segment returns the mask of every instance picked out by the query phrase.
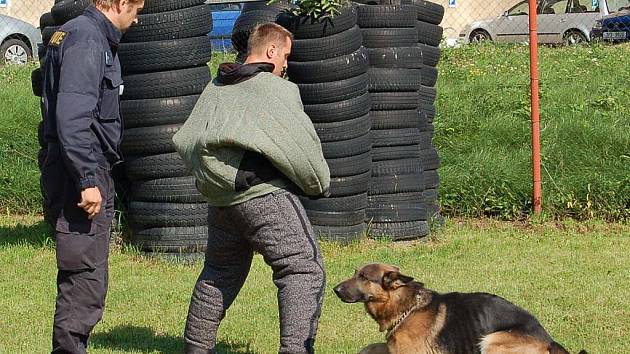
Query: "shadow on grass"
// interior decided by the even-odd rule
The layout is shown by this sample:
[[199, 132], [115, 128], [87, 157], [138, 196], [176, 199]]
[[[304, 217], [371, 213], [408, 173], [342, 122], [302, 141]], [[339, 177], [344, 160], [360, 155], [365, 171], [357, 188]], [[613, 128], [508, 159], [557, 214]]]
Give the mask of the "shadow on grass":
[[5, 226], [0, 227], [0, 247], [14, 245], [23, 245], [44, 246], [53, 245], [54, 241], [51, 235], [51, 228], [46, 222], [41, 221], [34, 224], [26, 225], [19, 224], [11, 227]]
[[[115, 350], [149, 352], [156, 352], [166, 354], [180, 354], [184, 352], [184, 343], [183, 338], [170, 335], [165, 335], [155, 334], [154, 330], [146, 327], [126, 326], [119, 326], [105, 333], [96, 333], [91, 337], [90, 344], [92, 347], [105, 348]], [[218, 343], [216, 349], [216, 354], [258, 354], [252, 351], [247, 343]]]

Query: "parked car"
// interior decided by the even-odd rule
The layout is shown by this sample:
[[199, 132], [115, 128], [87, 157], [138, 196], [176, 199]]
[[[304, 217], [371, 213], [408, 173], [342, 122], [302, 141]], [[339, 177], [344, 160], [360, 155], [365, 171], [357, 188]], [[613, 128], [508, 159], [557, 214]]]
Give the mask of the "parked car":
[[630, 40], [630, 0], [608, 0], [607, 3], [609, 15], [604, 17], [596, 22], [592, 30], [591, 35], [592, 39], [600, 39], [617, 42]]
[[[539, 0], [537, 5], [538, 23], [538, 43], [561, 44], [576, 44], [582, 42], [590, 41], [591, 30], [596, 21], [608, 14], [607, 2], [621, 0]], [[466, 43], [489, 41], [518, 43], [529, 41], [529, 5], [528, 0], [523, 0], [495, 19], [479, 21], [473, 23], [460, 33], [460, 40]]]
[[226, 4], [215, 4], [211, 5], [212, 10], [213, 28], [212, 32], [209, 35], [211, 38], [213, 50], [226, 52], [232, 50], [232, 46], [231, 37], [234, 25], [241, 12], [242, 7], [240, 3], [233, 3], [229, 4], [225, 3]]
[[0, 15], [0, 65], [7, 64], [13, 64], [22, 65], [27, 63], [31, 59], [37, 59], [37, 45], [42, 42], [42, 38], [38, 29], [34, 26], [28, 23], [12, 17]]

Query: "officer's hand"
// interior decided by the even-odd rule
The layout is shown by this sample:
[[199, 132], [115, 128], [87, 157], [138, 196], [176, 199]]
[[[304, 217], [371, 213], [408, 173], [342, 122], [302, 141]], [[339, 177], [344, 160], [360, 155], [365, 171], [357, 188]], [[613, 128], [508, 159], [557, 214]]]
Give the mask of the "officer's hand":
[[97, 187], [91, 187], [85, 189], [81, 191], [81, 200], [79, 204], [78, 202], [78, 207], [82, 208], [88, 215], [88, 219], [92, 219], [100, 212], [102, 203], [102, 197], [100, 191]]

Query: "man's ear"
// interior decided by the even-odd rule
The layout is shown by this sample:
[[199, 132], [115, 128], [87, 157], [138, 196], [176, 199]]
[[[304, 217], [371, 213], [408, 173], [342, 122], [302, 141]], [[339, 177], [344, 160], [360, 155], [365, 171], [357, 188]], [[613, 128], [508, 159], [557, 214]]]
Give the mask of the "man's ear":
[[270, 44], [267, 48], [266, 54], [268, 59], [270, 59], [274, 57], [278, 50], [278, 47], [274, 44]]
[[398, 271], [390, 271], [385, 273], [382, 279], [382, 284], [384, 289], [390, 290], [394, 290], [406, 285], [412, 281], [413, 281], [413, 277], [410, 277], [402, 274]]

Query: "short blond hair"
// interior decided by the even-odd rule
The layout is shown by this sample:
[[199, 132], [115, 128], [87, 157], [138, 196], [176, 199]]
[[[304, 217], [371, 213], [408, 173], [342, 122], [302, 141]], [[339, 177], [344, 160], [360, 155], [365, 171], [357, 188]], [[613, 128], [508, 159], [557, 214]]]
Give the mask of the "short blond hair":
[[[94, 0], [94, 5], [99, 8], [106, 10], [109, 10], [112, 6], [120, 4], [120, 0]], [[143, 0], [128, 0], [132, 3], [138, 3], [142, 1]], [[156, 0], [154, 1], [158, 1], [160, 0]]]
[[263, 49], [261, 48], [274, 42], [280, 46], [283, 46], [287, 38], [293, 40], [293, 34], [283, 27], [275, 23], [270, 22], [257, 25], [252, 31], [249, 37], [247, 47], [247, 54], [249, 55], [256, 50]]

